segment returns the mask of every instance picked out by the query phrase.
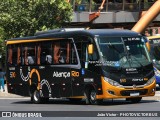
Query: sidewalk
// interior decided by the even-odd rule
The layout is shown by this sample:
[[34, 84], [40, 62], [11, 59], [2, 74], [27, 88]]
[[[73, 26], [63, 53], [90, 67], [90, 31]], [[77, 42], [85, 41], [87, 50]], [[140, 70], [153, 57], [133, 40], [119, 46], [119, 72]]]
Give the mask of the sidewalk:
[[3, 92], [2, 88], [0, 91], [0, 98], [23, 98], [25, 97], [13, 94], [8, 93], [6, 84], [5, 87], [5, 92]]

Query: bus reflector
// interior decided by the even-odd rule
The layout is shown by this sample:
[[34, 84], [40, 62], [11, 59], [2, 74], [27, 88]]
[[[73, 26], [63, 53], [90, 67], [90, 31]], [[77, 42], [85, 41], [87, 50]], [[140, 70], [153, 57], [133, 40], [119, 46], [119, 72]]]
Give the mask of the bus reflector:
[[101, 89], [102, 88], [98, 88], [99, 92]]

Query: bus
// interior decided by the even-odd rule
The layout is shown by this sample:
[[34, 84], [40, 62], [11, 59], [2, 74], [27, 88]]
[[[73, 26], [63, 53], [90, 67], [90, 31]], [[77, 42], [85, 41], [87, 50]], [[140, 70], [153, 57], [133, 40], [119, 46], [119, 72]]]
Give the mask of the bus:
[[7, 57], [7, 84], [8, 92], [11, 93], [24, 96], [30, 96], [33, 103], [45, 103], [51, 98], [63, 98], [68, 99], [71, 101], [77, 101], [84, 100], [88, 104], [101, 104], [106, 99], [112, 99], [123, 98], [130, 102], [137, 103], [141, 101], [142, 97], [150, 96], [154, 96], [156, 84], [154, 73], [153, 65], [148, 51], [144, 41], [144, 37], [138, 33], [128, 30], [104, 29], [90, 29], [90, 30], [74, 28], [61, 28], [37, 33], [33, 36], [23, 37], [10, 39], [6, 41]]
[[160, 88], [160, 70], [159, 72], [160, 68], [160, 35], [155, 35], [157, 36], [151, 36], [147, 37], [149, 41], [149, 45], [148, 48], [153, 62], [155, 74], [156, 80], [156, 84], [158, 84]]

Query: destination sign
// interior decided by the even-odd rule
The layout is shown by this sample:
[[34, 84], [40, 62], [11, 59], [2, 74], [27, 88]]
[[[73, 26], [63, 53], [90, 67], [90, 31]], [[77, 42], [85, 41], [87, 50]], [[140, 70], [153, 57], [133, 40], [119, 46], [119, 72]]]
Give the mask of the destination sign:
[[141, 40], [140, 37], [123, 37], [123, 39], [125, 42], [129, 41], [127, 42], [132, 41], [140, 41]]

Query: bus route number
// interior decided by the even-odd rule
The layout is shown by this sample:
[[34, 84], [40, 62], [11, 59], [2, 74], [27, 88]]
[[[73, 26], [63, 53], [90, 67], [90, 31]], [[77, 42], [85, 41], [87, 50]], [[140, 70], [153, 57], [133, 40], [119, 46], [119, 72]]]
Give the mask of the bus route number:
[[10, 72], [10, 78], [15, 78], [16, 77], [16, 73], [14, 72]]

